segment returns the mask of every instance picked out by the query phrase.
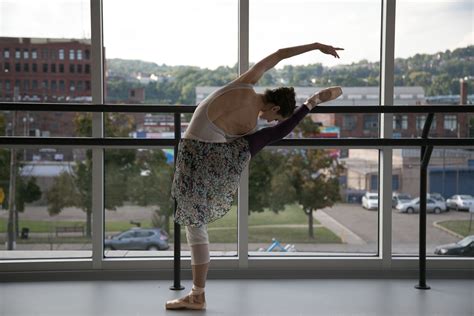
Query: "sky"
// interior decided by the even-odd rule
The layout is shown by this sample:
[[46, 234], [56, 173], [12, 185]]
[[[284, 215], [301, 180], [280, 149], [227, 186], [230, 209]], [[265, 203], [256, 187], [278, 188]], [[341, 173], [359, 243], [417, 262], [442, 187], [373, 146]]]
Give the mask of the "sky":
[[[107, 58], [137, 59], [170, 65], [190, 65], [214, 69], [220, 65], [232, 66], [237, 62], [238, 42], [238, 0], [179, 0], [167, 1], [145, 0], [104, 0], [104, 40]], [[344, 48], [340, 60], [317, 52], [306, 53], [283, 61], [277, 66], [319, 63], [328, 66], [351, 63], [366, 59], [370, 61], [380, 61], [380, 29], [381, 0], [250, 0], [249, 29], [249, 53], [251, 62], [256, 62], [279, 48], [318, 42]], [[418, 53], [432, 53], [474, 44], [474, 0], [397, 0], [395, 56], [405, 58]], [[90, 0], [0, 0], [0, 36], [21, 37], [90, 38]]]

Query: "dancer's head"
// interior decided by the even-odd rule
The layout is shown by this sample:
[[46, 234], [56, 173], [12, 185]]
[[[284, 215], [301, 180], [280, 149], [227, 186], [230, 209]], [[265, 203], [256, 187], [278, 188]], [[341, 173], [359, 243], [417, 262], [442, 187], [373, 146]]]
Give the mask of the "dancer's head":
[[264, 98], [265, 106], [261, 113], [259, 117], [268, 121], [278, 120], [279, 121], [283, 120], [287, 118], [293, 114], [295, 107], [295, 93], [293, 87], [282, 87], [274, 89], [267, 89], [264, 94]]

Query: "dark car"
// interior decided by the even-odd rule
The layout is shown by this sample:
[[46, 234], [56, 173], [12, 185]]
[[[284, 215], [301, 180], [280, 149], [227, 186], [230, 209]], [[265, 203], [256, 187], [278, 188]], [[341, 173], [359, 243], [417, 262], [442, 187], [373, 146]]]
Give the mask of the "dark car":
[[474, 257], [474, 235], [470, 235], [458, 242], [450, 244], [439, 246], [435, 249], [435, 254], [442, 255], [448, 255], [467, 256]]
[[169, 248], [168, 241], [168, 234], [163, 230], [159, 228], [143, 229], [145, 228], [133, 228], [116, 235], [111, 238], [104, 241], [104, 249], [113, 250], [165, 250]]

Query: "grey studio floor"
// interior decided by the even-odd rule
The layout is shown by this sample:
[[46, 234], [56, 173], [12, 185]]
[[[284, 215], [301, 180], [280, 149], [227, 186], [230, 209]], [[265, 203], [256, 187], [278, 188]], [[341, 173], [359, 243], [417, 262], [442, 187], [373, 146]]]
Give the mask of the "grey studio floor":
[[166, 300], [179, 297], [189, 292], [191, 281], [183, 280], [182, 284], [187, 288], [182, 291], [170, 291], [171, 280], [129, 281], [72, 281], [0, 283], [0, 316], [27, 315], [70, 316], [77, 315], [128, 315], [132, 316], [147, 315], [283, 315], [447, 315], [474, 315], [474, 282], [470, 280], [454, 280], [434, 279], [426, 282], [433, 289], [425, 291], [415, 289], [418, 280], [406, 279], [394, 279], [378, 280], [356, 279], [345, 280], [335, 279], [287, 280], [216, 280], [210, 279], [206, 286], [206, 292], [208, 307], [206, 311], [165, 311], [164, 306]]

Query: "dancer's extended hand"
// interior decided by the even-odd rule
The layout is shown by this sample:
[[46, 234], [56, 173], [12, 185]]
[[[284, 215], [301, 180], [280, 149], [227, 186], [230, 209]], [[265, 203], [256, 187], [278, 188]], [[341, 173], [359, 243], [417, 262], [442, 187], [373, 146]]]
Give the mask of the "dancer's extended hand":
[[337, 58], [340, 58], [337, 52], [337, 50], [344, 50], [343, 48], [335, 47], [329, 45], [325, 45], [320, 43], [318, 44], [320, 45], [319, 50], [323, 53], [332, 55]]

